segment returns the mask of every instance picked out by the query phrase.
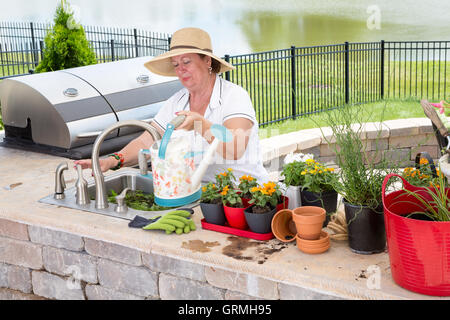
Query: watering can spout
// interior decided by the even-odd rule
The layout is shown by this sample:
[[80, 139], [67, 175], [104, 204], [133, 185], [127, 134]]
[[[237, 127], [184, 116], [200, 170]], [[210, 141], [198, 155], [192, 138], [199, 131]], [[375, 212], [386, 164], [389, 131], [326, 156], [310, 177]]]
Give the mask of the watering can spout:
[[232, 139], [232, 134], [225, 126], [215, 124], [211, 126], [211, 132], [214, 137], [215, 138], [206, 152], [203, 158], [198, 167], [195, 171], [191, 179], [192, 183], [193, 190], [197, 190], [200, 187], [201, 181], [208, 167], [211, 163], [213, 159], [215, 153], [218, 147], [220, 142], [230, 142]]

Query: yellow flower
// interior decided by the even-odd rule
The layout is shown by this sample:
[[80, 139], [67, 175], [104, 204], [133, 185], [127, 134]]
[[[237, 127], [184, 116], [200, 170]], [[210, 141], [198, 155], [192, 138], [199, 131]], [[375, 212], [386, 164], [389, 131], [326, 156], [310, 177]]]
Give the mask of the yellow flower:
[[305, 170], [301, 172], [301, 175], [306, 175], [307, 173], [307, 171]]
[[308, 164], [312, 164], [316, 163], [315, 160], [311, 159], [307, 159], [305, 162]]
[[234, 171], [230, 168], [226, 169], [230, 172]]
[[226, 196], [228, 192], [229, 188], [229, 186], [225, 186], [220, 194], [223, 196]]
[[420, 165], [425, 165], [429, 163], [429, 161], [425, 158], [420, 158]]
[[202, 191], [205, 192], [206, 192], [206, 188], [207, 189], [205, 185], [203, 188], [202, 186]]
[[326, 169], [330, 172], [334, 172], [336, 170], [333, 168], [328, 168]]
[[250, 192], [254, 193], [260, 190], [260, 188], [258, 187], [254, 187], [250, 189]]

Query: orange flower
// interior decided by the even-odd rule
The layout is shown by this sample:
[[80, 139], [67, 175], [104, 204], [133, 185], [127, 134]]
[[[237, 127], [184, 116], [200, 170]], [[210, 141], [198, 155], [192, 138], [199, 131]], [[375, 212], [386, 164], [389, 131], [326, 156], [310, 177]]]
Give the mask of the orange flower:
[[429, 161], [425, 158], [420, 158], [420, 165], [425, 165], [429, 163]]
[[229, 186], [225, 186], [220, 194], [223, 196], [226, 196], [229, 190]]

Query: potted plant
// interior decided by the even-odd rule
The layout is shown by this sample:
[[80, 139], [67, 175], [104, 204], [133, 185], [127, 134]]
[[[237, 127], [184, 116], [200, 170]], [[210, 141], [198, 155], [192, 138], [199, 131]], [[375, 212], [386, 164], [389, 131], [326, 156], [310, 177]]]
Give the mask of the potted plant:
[[284, 195], [290, 199], [289, 209], [293, 209], [302, 205], [301, 200], [301, 186], [303, 181], [303, 177], [301, 174], [305, 167], [304, 157], [303, 154], [298, 154], [300, 155], [295, 157], [291, 155], [286, 156], [285, 163], [282, 170], [281, 174], [284, 178], [282, 181], [285, 187]]
[[[363, 118], [365, 113], [359, 106], [346, 106], [335, 111], [326, 113], [327, 122], [332, 131], [332, 137], [323, 136], [336, 155], [336, 163], [339, 167], [338, 178], [334, 182], [334, 188], [343, 198], [345, 214], [348, 227], [348, 236], [350, 249], [355, 253], [368, 254], [383, 252], [386, 246], [386, 240], [381, 192], [384, 178], [388, 173], [396, 171], [396, 167], [393, 163], [389, 163], [378, 147], [373, 152], [367, 149], [368, 144], [363, 142], [361, 138], [365, 122]], [[381, 135], [381, 123], [379, 123], [376, 142], [378, 146], [378, 139]], [[380, 159], [380, 163], [375, 163], [374, 159]]]
[[[450, 296], [450, 253], [448, 249], [450, 245], [450, 189], [444, 176], [440, 174], [431, 186], [423, 187], [414, 186], [407, 182], [405, 178], [392, 173], [385, 178], [382, 191], [388, 248], [392, 277], [397, 284], [406, 289], [423, 294], [439, 296]], [[403, 183], [403, 189], [386, 193], [388, 181], [394, 176], [399, 177]]]
[[337, 207], [337, 192], [333, 189], [337, 178], [334, 168], [326, 166], [312, 159], [305, 160], [305, 167], [301, 173], [302, 178], [301, 201], [303, 206], [316, 206], [324, 208], [327, 214], [323, 226], [325, 228], [330, 220], [330, 215], [336, 211]]
[[202, 193], [200, 201], [200, 206], [204, 217], [206, 222], [219, 225], [224, 225], [226, 220], [223, 207], [222, 198], [220, 191], [217, 187], [215, 183], [211, 182], [202, 187]]
[[245, 207], [242, 200], [240, 193], [237, 189], [234, 189], [227, 185], [225, 186], [220, 194], [222, 198], [223, 208], [224, 206], [224, 212], [229, 225], [234, 228], [243, 229], [247, 229], [248, 227], [245, 217], [244, 212]]
[[251, 194], [251, 198], [249, 202], [250, 206], [244, 210], [246, 220], [251, 231], [258, 233], [267, 233], [271, 232], [271, 225], [272, 219], [277, 210], [277, 205], [279, 204], [281, 196], [281, 192], [278, 185], [274, 182], [271, 181], [262, 185], [254, 187], [250, 190]]
[[258, 184], [257, 180], [253, 177], [249, 175], [244, 175], [239, 178], [239, 183], [238, 188], [241, 192], [241, 195], [244, 205], [248, 205], [248, 202], [251, 198], [251, 194], [250, 190], [253, 188], [258, 186]]

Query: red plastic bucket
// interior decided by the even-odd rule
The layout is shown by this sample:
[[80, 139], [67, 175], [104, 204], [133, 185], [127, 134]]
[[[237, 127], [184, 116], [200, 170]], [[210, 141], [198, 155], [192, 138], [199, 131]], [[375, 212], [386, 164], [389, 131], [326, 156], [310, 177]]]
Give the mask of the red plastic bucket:
[[[411, 291], [423, 294], [437, 296], [450, 296], [450, 222], [425, 221], [408, 218], [403, 216], [416, 211], [424, 211], [424, 205], [416, 198], [403, 190], [395, 191], [385, 195], [388, 180], [393, 177], [399, 177], [403, 182], [404, 188], [422, 196], [430, 202], [431, 197], [424, 188], [413, 186], [400, 176], [396, 174], [388, 174], [384, 180], [382, 190], [386, 234], [391, 270], [394, 281], [400, 286]], [[446, 188], [448, 194], [450, 195], [450, 189]]]

